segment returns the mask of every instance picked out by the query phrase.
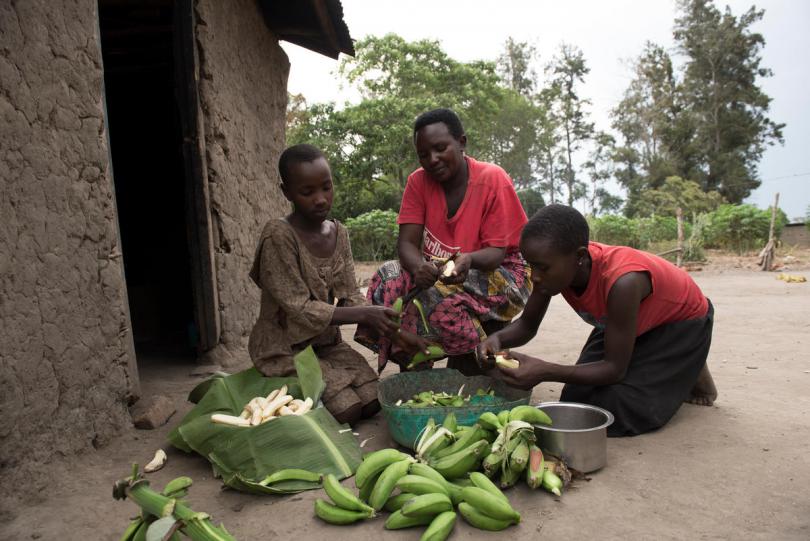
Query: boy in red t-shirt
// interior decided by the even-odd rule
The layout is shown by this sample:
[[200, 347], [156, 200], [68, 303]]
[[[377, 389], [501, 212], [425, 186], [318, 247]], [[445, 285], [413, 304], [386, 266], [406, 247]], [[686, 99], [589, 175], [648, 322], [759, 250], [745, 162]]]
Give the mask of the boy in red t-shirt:
[[530, 219], [521, 236], [521, 252], [531, 267], [532, 293], [520, 318], [482, 343], [478, 352], [482, 362], [505, 348], [523, 345], [535, 335], [552, 297], [560, 293], [576, 312], [594, 328], [575, 365], [561, 365], [514, 352], [509, 355], [521, 363], [517, 369], [500, 368], [499, 376], [514, 387], [529, 388], [546, 380], [565, 383], [560, 400], [598, 405], [614, 414], [615, 422], [607, 429], [610, 436], [635, 435], [659, 428], [668, 422], [684, 401], [710, 406], [718, 394], [706, 363], [712, 335], [713, 307], [687, 273], [663, 259], [635, 249], [590, 242], [587, 222], [577, 210], [563, 205], [550, 205], [540, 210]]

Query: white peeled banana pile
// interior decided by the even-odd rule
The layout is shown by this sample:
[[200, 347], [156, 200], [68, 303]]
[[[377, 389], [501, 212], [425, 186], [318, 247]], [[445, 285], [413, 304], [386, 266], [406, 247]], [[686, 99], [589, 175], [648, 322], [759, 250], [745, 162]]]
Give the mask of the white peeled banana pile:
[[256, 397], [248, 402], [239, 416], [235, 416], [223, 414], [215, 414], [211, 415], [211, 421], [215, 423], [241, 427], [257, 426], [282, 416], [291, 415], [302, 415], [312, 409], [313, 403], [311, 397], [305, 400], [295, 399], [287, 393], [287, 385], [273, 391], [266, 397]]

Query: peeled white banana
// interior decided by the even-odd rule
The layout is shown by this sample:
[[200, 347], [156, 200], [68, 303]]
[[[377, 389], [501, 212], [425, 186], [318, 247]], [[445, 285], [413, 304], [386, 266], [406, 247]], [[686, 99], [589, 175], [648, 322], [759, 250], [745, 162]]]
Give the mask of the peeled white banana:
[[167, 455], [162, 449], [158, 449], [155, 454], [152, 460], [144, 466], [144, 472], [151, 473], [160, 470], [165, 464], [167, 460]]
[[287, 386], [282, 386], [281, 388], [273, 391], [266, 397], [255, 397], [248, 402], [239, 416], [235, 416], [224, 414], [212, 414], [211, 421], [218, 424], [240, 427], [256, 426], [285, 415], [302, 415], [311, 410], [314, 404], [311, 398], [303, 400], [295, 399], [287, 393]]

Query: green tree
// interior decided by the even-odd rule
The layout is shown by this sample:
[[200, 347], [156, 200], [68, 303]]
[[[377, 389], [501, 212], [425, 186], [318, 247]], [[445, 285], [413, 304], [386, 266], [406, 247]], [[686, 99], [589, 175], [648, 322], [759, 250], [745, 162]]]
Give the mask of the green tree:
[[[557, 139], [562, 150], [558, 153], [550, 152], [546, 164], [552, 174], [556, 173], [560, 158], [564, 166], [562, 181], [566, 188], [567, 201], [570, 206], [586, 194], [585, 184], [577, 178], [577, 167], [574, 161], [575, 154], [594, 136], [594, 124], [588, 121], [587, 107], [591, 102], [580, 96], [579, 86], [584, 83], [584, 78], [590, 71], [586, 64], [582, 51], [574, 46], [563, 44], [546, 70], [550, 80], [545, 93], [545, 101], [548, 106], [550, 122], [558, 128]], [[551, 198], [554, 201], [554, 191], [552, 187]]]
[[396, 209], [399, 205], [388, 203], [392, 185], [398, 199], [404, 188], [408, 174], [418, 167], [413, 145], [412, 124], [418, 114], [437, 107], [448, 107], [455, 110], [463, 121], [468, 137], [468, 153], [476, 158], [500, 164], [520, 185], [533, 183], [527, 155], [534, 138], [534, 109], [524, 96], [503, 84], [496, 71], [495, 63], [480, 61], [463, 63], [450, 58], [434, 40], [409, 42], [393, 33], [382, 37], [368, 37], [355, 43], [356, 57], [341, 60], [338, 74], [360, 91], [362, 101], [339, 108], [333, 104], [315, 104], [307, 108], [304, 119], [291, 128], [287, 138], [291, 143], [307, 141], [320, 146], [327, 153], [337, 186], [334, 216], [344, 219], [369, 210], [359, 204], [358, 194], [386, 194], [376, 208]]
[[590, 179], [590, 187], [588, 195], [588, 200], [591, 214], [595, 216], [601, 213], [615, 212], [619, 210], [623, 202], [621, 198], [611, 193], [606, 187], [606, 183], [613, 177], [614, 169], [615, 139], [610, 134], [603, 132], [597, 132], [593, 139], [593, 145], [587, 160], [583, 165], [584, 171]]
[[761, 65], [761, 51], [765, 44], [764, 36], [751, 30], [752, 26], [762, 19], [764, 12], [753, 7], [738, 17], [734, 16], [728, 7], [722, 12], [709, 0], [679, 0], [679, 16], [675, 22], [674, 36], [680, 51], [687, 57], [683, 82], [685, 103], [696, 120], [694, 146], [699, 152], [699, 169], [697, 175], [688, 177], [698, 181], [704, 190], [717, 190], [730, 202], [739, 203], [760, 184], [758, 177], [758, 163], [767, 145], [782, 142], [782, 124], [775, 123], [767, 116], [771, 99], [759, 86], [758, 79], [771, 76], [773, 72]]
[[687, 217], [698, 214], [713, 211], [726, 201], [717, 191], [704, 192], [698, 183], [675, 176], [666, 177], [664, 182], [659, 188], [648, 190], [641, 194], [637, 202], [637, 214], [641, 216], [651, 216], [656, 215], [675, 217], [677, 208], [681, 208]]

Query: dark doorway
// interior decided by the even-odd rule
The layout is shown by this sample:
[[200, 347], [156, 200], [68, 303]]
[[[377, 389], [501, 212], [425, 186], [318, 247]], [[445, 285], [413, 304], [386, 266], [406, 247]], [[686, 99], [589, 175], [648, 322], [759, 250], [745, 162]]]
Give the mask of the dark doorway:
[[187, 178], [184, 161], [181, 111], [176, 98], [174, 47], [174, 9], [172, 1], [143, 1], [99, 0], [100, 33], [104, 66], [106, 106], [117, 208], [135, 349], [140, 363], [144, 356], [195, 357], [199, 342], [195, 312], [188, 232]]

